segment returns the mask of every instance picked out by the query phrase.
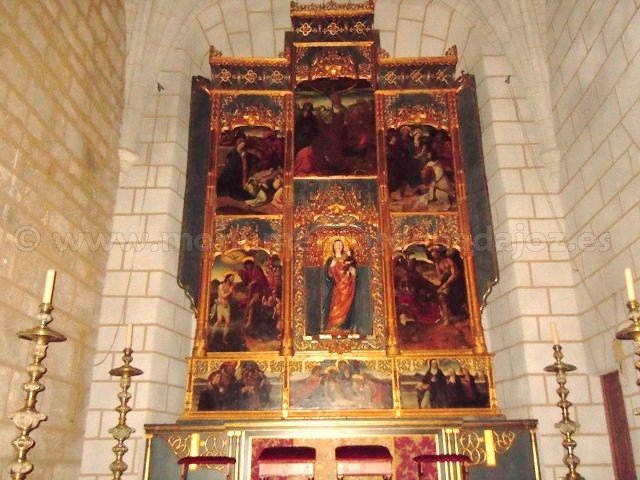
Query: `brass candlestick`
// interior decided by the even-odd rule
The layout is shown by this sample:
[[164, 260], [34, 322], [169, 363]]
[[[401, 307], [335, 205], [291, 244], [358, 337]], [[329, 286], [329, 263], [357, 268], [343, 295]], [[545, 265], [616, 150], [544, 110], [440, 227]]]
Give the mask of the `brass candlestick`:
[[563, 356], [562, 351], [562, 347], [558, 344], [553, 345], [555, 363], [544, 368], [545, 372], [555, 372], [556, 376], [556, 380], [559, 386], [556, 390], [561, 400], [556, 404], [560, 407], [562, 414], [562, 420], [554, 425], [564, 436], [562, 444], [566, 452], [562, 462], [567, 466], [569, 470], [568, 474], [563, 477], [567, 480], [585, 480], [576, 470], [581, 460], [574, 454], [574, 450], [577, 444], [572, 437], [580, 425], [570, 419], [569, 408], [572, 404], [567, 399], [569, 391], [566, 387], [566, 372], [577, 370], [575, 366], [567, 364], [562, 361]]
[[113, 480], [121, 479], [123, 472], [127, 470], [128, 466], [123, 460], [123, 457], [129, 449], [125, 446], [125, 442], [135, 430], [126, 424], [126, 419], [127, 413], [132, 409], [127, 404], [131, 397], [129, 390], [131, 383], [131, 377], [141, 375], [143, 371], [130, 365], [132, 361], [132, 349], [128, 347], [123, 350], [123, 365], [117, 368], [110, 370], [110, 375], [121, 377], [120, 382], [121, 390], [118, 395], [120, 403], [115, 409], [119, 414], [118, 425], [108, 430], [117, 441], [117, 443], [112, 449], [115, 454], [115, 461], [110, 464], [110, 469], [113, 474]]
[[34, 342], [32, 355], [33, 361], [27, 368], [30, 379], [21, 386], [27, 393], [25, 403], [23, 408], [10, 416], [14, 423], [21, 433], [12, 443], [17, 452], [16, 457], [10, 468], [11, 478], [15, 480], [24, 479], [35, 468], [27, 459], [27, 453], [35, 445], [35, 441], [29, 437], [29, 433], [38, 427], [41, 422], [46, 420], [47, 416], [36, 410], [37, 395], [46, 388], [39, 382], [47, 370], [42, 363], [47, 354], [48, 344], [52, 342], [62, 342], [67, 339], [64, 335], [49, 328], [48, 324], [52, 322], [53, 318], [51, 314], [53, 307], [51, 303], [42, 303], [36, 318], [40, 324], [29, 329], [18, 332], [17, 337]]
[[[620, 340], [632, 340], [633, 342], [634, 351], [635, 355], [640, 356], [640, 302], [634, 299], [627, 302], [628, 318], [631, 322], [631, 325], [624, 329], [616, 333], [616, 338]], [[640, 360], [636, 360], [634, 363], [636, 370], [640, 371]], [[636, 415], [640, 415], [640, 409], [636, 408], [633, 413]], [[640, 386], [640, 376], [636, 381], [636, 385]]]

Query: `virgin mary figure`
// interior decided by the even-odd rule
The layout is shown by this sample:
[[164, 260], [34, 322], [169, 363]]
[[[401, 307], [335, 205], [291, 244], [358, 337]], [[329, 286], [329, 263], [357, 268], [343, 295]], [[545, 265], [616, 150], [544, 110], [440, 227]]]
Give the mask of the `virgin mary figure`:
[[326, 295], [322, 307], [322, 327], [323, 333], [334, 335], [348, 335], [352, 329], [352, 313], [356, 291], [357, 271], [354, 257], [351, 250], [342, 239], [338, 238], [333, 240], [331, 248], [331, 255], [326, 259], [323, 270], [323, 275], [326, 286]]

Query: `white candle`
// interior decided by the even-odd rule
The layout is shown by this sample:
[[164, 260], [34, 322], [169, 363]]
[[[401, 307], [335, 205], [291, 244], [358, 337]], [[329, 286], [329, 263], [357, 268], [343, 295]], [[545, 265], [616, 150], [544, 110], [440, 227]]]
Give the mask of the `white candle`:
[[188, 454], [192, 457], [195, 457], [199, 455], [199, 445], [200, 437], [198, 433], [192, 433], [191, 436], [190, 453]]
[[56, 273], [55, 269], [48, 269], [47, 273], [43, 298], [42, 302], [48, 304], [52, 303], [53, 292], [54, 288]]
[[559, 340], [557, 328], [555, 322], [551, 322], [550, 325], [551, 330], [552, 334], [553, 344], [555, 345], [559, 345]]
[[496, 460], [494, 443], [493, 432], [490, 428], [486, 430], [484, 430], [484, 434], [486, 455], [486, 462], [487, 466], [496, 466]]
[[630, 268], [626, 268], [625, 271], [625, 277], [626, 285], [628, 300], [631, 302], [636, 300], [636, 299], [633, 280], [632, 273]]
[[127, 328], [128, 326], [127, 331], [126, 347], [127, 349], [131, 349], [132, 345], [132, 341], [133, 325], [128, 323]]

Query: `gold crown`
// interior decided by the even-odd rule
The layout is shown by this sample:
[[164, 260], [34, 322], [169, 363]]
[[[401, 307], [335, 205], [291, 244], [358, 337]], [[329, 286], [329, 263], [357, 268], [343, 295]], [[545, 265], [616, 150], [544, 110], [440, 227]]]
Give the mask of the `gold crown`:
[[327, 78], [334, 79], [342, 77], [353, 78], [358, 78], [355, 64], [350, 55], [340, 55], [335, 49], [331, 49], [326, 55], [316, 57], [313, 62], [311, 68], [311, 79]]

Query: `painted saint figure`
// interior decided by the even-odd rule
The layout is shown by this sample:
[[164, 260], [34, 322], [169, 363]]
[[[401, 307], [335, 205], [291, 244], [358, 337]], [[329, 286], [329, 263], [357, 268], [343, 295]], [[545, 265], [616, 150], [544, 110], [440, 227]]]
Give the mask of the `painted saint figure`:
[[222, 362], [219, 368], [210, 373], [207, 380], [207, 388], [200, 393], [198, 410], [233, 410], [238, 408], [238, 400], [240, 396], [241, 389], [241, 385], [235, 375], [235, 371], [237, 367], [237, 362], [233, 361]]
[[218, 291], [216, 309], [216, 320], [213, 326], [213, 331], [222, 331], [222, 342], [227, 343], [232, 318], [231, 303], [231, 298], [234, 292], [234, 273], [228, 273], [218, 287]]
[[246, 150], [247, 142], [246, 138], [238, 137], [235, 141], [235, 148], [228, 154], [225, 165], [217, 180], [217, 192], [218, 196], [228, 196], [237, 200], [247, 200], [254, 197], [245, 188], [249, 178], [249, 171], [252, 164], [256, 163], [257, 158]]
[[447, 254], [447, 248], [441, 245], [431, 245], [428, 249], [428, 256], [434, 262], [440, 283], [437, 289], [438, 300], [440, 311], [440, 318], [436, 323], [440, 322], [444, 325], [448, 325], [455, 317], [460, 315], [466, 308], [466, 290], [464, 276], [460, 259], [453, 254]]
[[324, 270], [324, 278], [328, 288], [322, 312], [323, 328], [324, 333], [341, 335], [348, 334], [351, 328], [351, 315], [356, 289], [356, 273], [355, 260], [350, 249], [346, 249], [343, 240], [335, 239], [332, 245], [332, 255], [326, 259]]
[[417, 398], [418, 408], [424, 408], [423, 401], [428, 393], [428, 403], [427, 408], [444, 408], [448, 406], [447, 393], [447, 378], [444, 373], [439, 367], [439, 363], [437, 359], [431, 359], [429, 362], [429, 368], [423, 377], [422, 381], [417, 388]]

